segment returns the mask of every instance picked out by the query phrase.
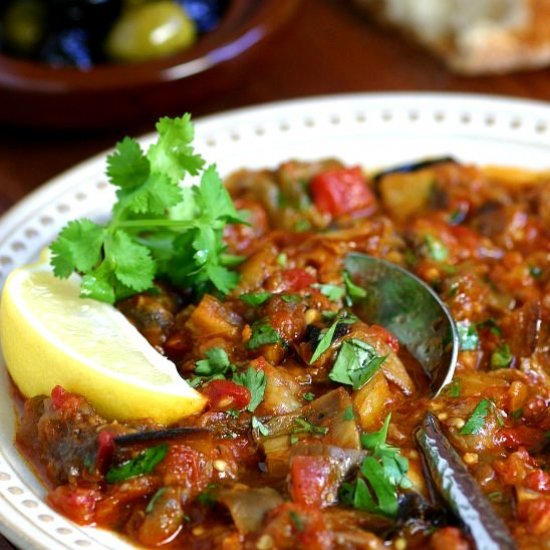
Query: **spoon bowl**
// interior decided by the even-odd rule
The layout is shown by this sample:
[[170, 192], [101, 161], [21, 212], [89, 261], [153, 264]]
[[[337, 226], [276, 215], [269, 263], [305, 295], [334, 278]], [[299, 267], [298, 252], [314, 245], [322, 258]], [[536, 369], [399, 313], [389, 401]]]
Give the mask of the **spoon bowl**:
[[459, 338], [455, 323], [447, 307], [437, 295], [427, 284], [411, 273], [399, 266], [385, 260], [357, 253], [352, 253], [345, 257], [344, 265], [354, 283], [366, 290], [366, 297], [358, 300], [356, 304], [358, 315], [366, 321], [378, 324], [389, 330], [422, 366], [430, 381], [430, 394], [435, 396], [452, 380], [456, 366], [459, 347]]

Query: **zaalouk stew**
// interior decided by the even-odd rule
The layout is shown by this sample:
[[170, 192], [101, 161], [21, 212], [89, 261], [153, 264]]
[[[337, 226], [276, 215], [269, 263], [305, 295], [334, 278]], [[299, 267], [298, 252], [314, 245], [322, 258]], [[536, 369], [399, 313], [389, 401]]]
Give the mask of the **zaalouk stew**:
[[[192, 549], [409, 549], [456, 550], [498, 548], [503, 536], [508, 548], [550, 548], [550, 364], [548, 327], [550, 306], [550, 179], [541, 175], [463, 165], [451, 159], [439, 159], [367, 176], [361, 168], [330, 159], [309, 163], [289, 161], [272, 170], [238, 171], [226, 183], [237, 209], [246, 212], [248, 224], [227, 225], [224, 235], [227, 250], [238, 262], [239, 286], [224, 297], [219, 292], [195, 293], [159, 280], [157, 290], [118, 301], [117, 306], [156, 349], [174, 361], [182, 377], [209, 399], [205, 411], [168, 427], [149, 421], [113, 422], [99, 416], [85, 399], [56, 386], [51, 395], [27, 400], [17, 428], [17, 443], [48, 480], [50, 505], [76, 522], [115, 530], [139, 545]], [[366, 293], [345, 271], [342, 260], [352, 251], [380, 257], [406, 267], [431, 285], [447, 303], [457, 323], [461, 344], [456, 378], [435, 399], [429, 396], [429, 379], [389, 331], [356, 316], [356, 307]], [[417, 432], [429, 412], [439, 457], [454, 451], [471, 484], [483, 494], [476, 501], [481, 525], [487, 513], [501, 519], [503, 532], [488, 522], [484, 540], [475, 537], [476, 523], [465, 523], [417, 445]]]

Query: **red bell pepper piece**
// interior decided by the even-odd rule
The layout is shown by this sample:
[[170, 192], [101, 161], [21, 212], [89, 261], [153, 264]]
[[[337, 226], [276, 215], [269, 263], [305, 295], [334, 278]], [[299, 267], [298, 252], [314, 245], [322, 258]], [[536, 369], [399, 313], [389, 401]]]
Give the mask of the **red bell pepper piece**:
[[310, 189], [313, 201], [318, 210], [336, 216], [368, 208], [374, 204], [375, 198], [373, 193], [366, 183], [365, 178], [359, 166], [349, 168], [341, 168], [325, 171], [314, 176], [310, 183]]

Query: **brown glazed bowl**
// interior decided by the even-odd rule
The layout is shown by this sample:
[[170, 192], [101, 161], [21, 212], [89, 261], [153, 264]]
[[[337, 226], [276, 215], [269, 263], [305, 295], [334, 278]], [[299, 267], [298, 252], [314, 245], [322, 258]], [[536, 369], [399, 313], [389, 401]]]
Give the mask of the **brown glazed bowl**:
[[103, 64], [86, 71], [70, 68], [53, 68], [43, 64], [0, 55], [0, 123], [46, 129], [83, 130], [110, 128], [156, 118], [161, 115], [175, 115], [191, 109], [194, 104], [212, 94], [220, 92], [235, 84], [250, 60], [261, 51], [261, 46], [267, 43], [289, 20], [302, 0], [231, 0], [223, 19], [216, 29], [202, 36], [193, 47], [180, 54], [152, 61], [132, 64]]

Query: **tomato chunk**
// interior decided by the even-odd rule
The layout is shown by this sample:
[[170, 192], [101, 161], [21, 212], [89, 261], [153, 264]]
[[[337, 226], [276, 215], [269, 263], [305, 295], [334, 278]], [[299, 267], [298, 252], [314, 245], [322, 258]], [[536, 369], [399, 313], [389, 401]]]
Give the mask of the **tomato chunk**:
[[115, 449], [114, 437], [113, 433], [103, 430], [98, 435], [98, 449], [96, 457], [96, 467], [98, 471], [103, 472], [106, 470], [110, 462]]
[[67, 485], [63, 485], [56, 488], [49, 494], [47, 500], [53, 507], [72, 520], [81, 525], [94, 523], [94, 514], [97, 502], [101, 499], [101, 493], [97, 490]]
[[228, 380], [224, 380], [220, 379], [211, 381], [202, 389], [202, 393], [208, 398], [211, 410], [224, 411], [232, 409], [242, 410], [248, 405], [251, 399], [251, 392], [245, 387]]
[[367, 185], [365, 178], [360, 167], [331, 169], [317, 175], [311, 180], [310, 187], [311, 193], [315, 206], [321, 211], [336, 216], [367, 208], [373, 205], [375, 201], [374, 195]]
[[296, 268], [294, 269], [289, 269], [282, 271], [282, 276], [285, 292], [297, 292], [311, 286], [315, 281], [314, 277], [304, 269]]
[[316, 508], [320, 508], [328, 503], [327, 499], [331, 491], [332, 468], [329, 457], [317, 456], [296, 456], [292, 458], [290, 473], [290, 491], [294, 502], [306, 506]]

